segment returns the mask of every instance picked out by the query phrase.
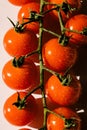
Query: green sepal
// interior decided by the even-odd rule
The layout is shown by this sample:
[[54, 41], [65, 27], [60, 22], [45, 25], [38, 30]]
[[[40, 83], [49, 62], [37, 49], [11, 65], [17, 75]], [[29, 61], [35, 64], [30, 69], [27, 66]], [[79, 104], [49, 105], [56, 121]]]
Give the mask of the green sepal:
[[26, 100], [24, 100], [20, 98], [20, 94], [18, 92], [17, 95], [18, 93], [17, 99], [18, 100], [11, 105], [15, 105], [18, 109], [21, 109], [25, 108], [26, 104]]
[[71, 118], [69, 119], [65, 119], [65, 130], [69, 130], [71, 128], [76, 127], [76, 124], [75, 119]]
[[66, 36], [65, 33], [61, 35], [59, 39], [59, 43], [63, 46], [67, 46], [69, 43], [69, 41], [70, 37]]
[[72, 78], [70, 74], [69, 74], [62, 76], [63, 75], [58, 75], [58, 77], [60, 81], [63, 86], [69, 86], [72, 80]]
[[39, 20], [44, 16], [40, 14], [39, 15], [36, 11], [32, 11], [31, 10], [30, 15], [29, 19], [28, 17], [29, 21], [33, 22], [37, 21], [41, 21]]
[[87, 36], [87, 27], [85, 27], [82, 32], [82, 34]]
[[63, 2], [61, 7], [65, 14], [68, 15], [69, 12], [72, 12], [76, 10], [76, 8], [73, 8], [69, 5], [71, 4], [68, 4], [67, 0], [65, 1], [67, 2]]
[[70, 5], [68, 3], [64, 2], [62, 4], [62, 9], [66, 15], [67, 13], [68, 15], [68, 13], [71, 9]]
[[20, 25], [18, 21], [15, 25], [14, 22], [8, 17], [9, 22], [10, 21], [13, 26], [15, 31], [19, 33], [20, 33], [24, 31], [24, 27], [21, 23]]
[[12, 60], [12, 63], [14, 67], [21, 67], [23, 65], [25, 57], [24, 56], [20, 56], [17, 60], [16, 57]]

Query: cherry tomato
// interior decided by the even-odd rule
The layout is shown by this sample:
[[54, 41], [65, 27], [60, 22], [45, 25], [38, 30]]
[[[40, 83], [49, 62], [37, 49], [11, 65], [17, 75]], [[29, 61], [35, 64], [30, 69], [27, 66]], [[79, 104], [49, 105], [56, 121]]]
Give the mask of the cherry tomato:
[[[67, 21], [65, 27], [71, 30], [75, 30], [80, 32], [84, 30], [86, 27], [87, 29], [87, 15], [83, 14], [80, 14], [76, 15]], [[78, 46], [85, 45], [87, 44], [87, 36], [76, 33], [70, 32], [69, 31], [67, 32], [66, 33], [67, 36], [71, 36], [70, 40], [70, 44], [71, 43]]]
[[[29, 21], [29, 19], [28, 20], [26, 19], [23, 18], [29, 18], [30, 17], [30, 12], [33, 11], [37, 13], [41, 12], [39, 11], [40, 9], [40, 4], [36, 2], [31, 2], [21, 7], [18, 13], [18, 20], [20, 23]], [[32, 22], [26, 25], [27, 28], [32, 30], [36, 33], [38, 33], [39, 29], [39, 22]], [[23, 19], [24, 19], [24, 20], [23, 21]]]
[[75, 76], [71, 76], [71, 83], [70, 81], [69, 85], [62, 85], [62, 82], [65, 80], [61, 81], [60, 80], [60, 79], [54, 75], [52, 75], [48, 80], [45, 86], [46, 92], [46, 93], [51, 100], [56, 103], [63, 106], [67, 106], [75, 104], [78, 100], [80, 96], [81, 92], [81, 84], [79, 80], [77, 80]]
[[[72, 8], [76, 8], [75, 12], [74, 9], [72, 13], [69, 11], [68, 13], [68, 18], [67, 15], [61, 8], [61, 12], [64, 23], [65, 22], [72, 16], [76, 13], [77, 13], [77, 9], [78, 11], [81, 6], [81, 4], [80, 0], [75, 1], [77, 0], [67, 0], [67, 2], [70, 6]], [[50, 2], [54, 4], [59, 4], [59, 5], [63, 3], [64, 1], [66, 4], [66, 1], [62, 0], [47, 0]], [[58, 12], [56, 10], [52, 10], [54, 11], [50, 11], [52, 12], [50, 13], [54, 19], [58, 19]], [[54, 8], [55, 6], [49, 4], [48, 9]]]
[[6, 84], [6, 85], [12, 89], [21, 90], [25, 89], [29, 89], [37, 86], [37, 77], [38, 77], [36, 65], [30, 60], [24, 60], [23, 66], [22, 64], [20, 67], [16, 67], [12, 64], [12, 60], [9, 60], [4, 66], [2, 72], [2, 76], [3, 80]]
[[21, 6], [28, 3], [32, 1], [33, 0], [20, 0], [22, 1], [18, 0], [7, 0], [12, 4], [17, 6]]
[[22, 1], [18, 0], [8, 0], [10, 3], [16, 6], [22, 6], [31, 2], [39, 2], [39, 0], [20, 0]]
[[73, 47], [67, 46], [63, 46], [58, 43], [58, 39], [56, 38], [54, 38], [45, 43], [42, 49], [42, 53], [43, 61], [46, 67], [48, 67], [48, 68], [58, 72], [62, 72], [67, 70], [71, 65], [74, 65], [77, 59], [77, 49]]
[[20, 32], [17, 32], [13, 29], [15, 28], [12, 28], [8, 30], [5, 35], [3, 39], [3, 43], [4, 47], [8, 54], [9, 54], [14, 57], [18, 57], [22, 55], [25, 55], [37, 49], [38, 43], [38, 41], [36, 35], [30, 30], [28, 30], [24, 29], [24, 31], [19, 33]]
[[54, 109], [54, 112], [59, 115], [60, 116], [58, 116], [54, 114], [50, 113], [47, 118], [47, 130], [61, 130], [65, 129], [74, 130], [81, 130], [81, 125], [80, 118], [75, 111], [71, 110], [70, 108], [64, 107], [61, 107]]
[[32, 129], [24, 128], [22, 128], [20, 129], [18, 130], [30, 130]]
[[[15, 93], [13, 94], [9, 97], [8, 98], [5, 102], [3, 108], [3, 113], [7, 121], [13, 125], [22, 126], [29, 124], [35, 117], [36, 113], [35, 115], [36, 112], [35, 112], [37, 108], [37, 106], [35, 98], [31, 95], [26, 99], [26, 103], [24, 107], [19, 109], [17, 106], [13, 105], [16, 101], [17, 103], [17, 99], [18, 95], [19, 94]], [[19, 92], [20, 98], [23, 99], [26, 95], [28, 93], [24, 92]]]

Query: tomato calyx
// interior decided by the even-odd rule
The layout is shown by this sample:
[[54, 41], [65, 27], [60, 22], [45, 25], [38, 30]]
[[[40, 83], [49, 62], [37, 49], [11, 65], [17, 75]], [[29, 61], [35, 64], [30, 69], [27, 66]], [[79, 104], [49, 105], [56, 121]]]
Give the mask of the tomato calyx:
[[59, 39], [59, 43], [64, 46], [67, 46], [69, 42], [70, 37], [66, 36], [65, 33], [61, 35]]
[[19, 33], [20, 33], [24, 31], [24, 25], [20, 24], [19, 23], [18, 21], [15, 25], [14, 23], [8, 16], [8, 19], [12, 24], [14, 28], [15, 31]]
[[17, 59], [15, 56], [14, 59], [12, 61], [13, 66], [16, 67], [21, 67], [23, 65], [25, 57], [23, 56], [21, 56]]
[[65, 118], [65, 129], [63, 130], [67, 130], [73, 127], [76, 127], [76, 123], [75, 118], [71, 118], [69, 119]]
[[83, 35], [87, 36], [87, 27], [85, 27], [82, 32]]
[[68, 13], [71, 12], [75, 11], [76, 9], [77, 8], [72, 8], [70, 4], [66, 1], [67, 2], [63, 2], [61, 7], [64, 13], [68, 16]]
[[60, 73], [57, 77], [58, 77], [60, 81], [63, 86], [69, 86], [72, 80], [72, 78], [70, 74], [64, 75], [63, 77]]
[[39, 21], [42, 17], [44, 15], [39, 14], [35, 11], [31, 11], [30, 14], [30, 18], [28, 19], [32, 22], [33, 21]]
[[24, 27], [24, 25], [28, 24], [32, 22], [40, 22], [40, 19], [41, 21], [44, 15], [41, 14], [36, 12], [37, 11], [30, 11], [30, 16], [26, 18], [24, 16], [23, 20], [26, 19], [27, 21], [20, 24], [20, 28], [21, 26]]
[[70, 5], [68, 3], [64, 2], [62, 3], [62, 7], [61, 7], [65, 14], [67, 14], [71, 9]]
[[20, 98], [20, 95], [17, 91], [18, 96], [17, 97], [17, 101], [12, 104], [13, 105], [14, 105], [19, 109], [24, 109], [26, 106], [26, 101], [23, 97], [23, 99]]

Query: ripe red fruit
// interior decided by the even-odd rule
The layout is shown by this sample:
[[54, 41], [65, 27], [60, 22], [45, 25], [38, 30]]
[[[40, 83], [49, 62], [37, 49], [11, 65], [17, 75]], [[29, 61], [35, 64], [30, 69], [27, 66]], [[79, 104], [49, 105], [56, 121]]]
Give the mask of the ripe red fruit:
[[3, 41], [3, 43], [4, 47], [8, 54], [14, 57], [18, 57], [24, 55], [25, 55], [37, 49], [38, 45], [38, 41], [36, 35], [30, 30], [24, 29], [23, 32], [17, 32], [13, 29], [15, 28], [12, 28], [8, 30], [4, 36]]
[[[79, 14], [77, 15], [76, 15], [67, 21], [65, 27], [71, 30], [71, 31], [74, 30], [81, 32], [82, 31], [86, 28], [87, 28], [87, 15], [83, 14]], [[70, 44], [71, 43], [74, 45], [81, 46], [82, 45], [86, 45], [87, 43], [87, 36], [85, 35], [83, 35], [76, 33], [68, 31], [66, 33], [67, 36], [71, 36], [70, 40]]]
[[[40, 12], [40, 3], [37, 2], [31, 2], [25, 5], [20, 8], [19, 12], [18, 12], [18, 20], [20, 23], [29, 21], [29, 19], [28, 20], [26, 18], [30, 18], [30, 13], [31, 11], [38, 13]], [[36, 22], [37, 21], [29, 23], [29, 24], [25, 25], [27, 28], [33, 30], [35, 33], [38, 33], [39, 30], [39, 22]], [[25, 19], [24, 18], [25, 18]]]
[[[54, 4], [54, 5], [50, 4], [48, 5], [48, 9], [51, 9], [55, 7], [55, 3], [56, 4], [60, 5], [64, 2], [69, 4], [70, 7], [75, 9], [76, 7], [76, 10], [73, 10], [72, 14], [71, 11], [68, 11], [67, 13], [62, 10], [62, 8], [59, 10], [61, 10], [61, 14], [64, 22], [65, 22], [76, 13], [77, 13], [80, 7], [81, 7], [81, 3], [80, 0], [75, 1], [77, 0], [66, 0], [68, 1], [60, 0], [48, 0], [48, 2], [50, 2]], [[54, 10], [50, 12], [50, 13], [54, 19], [58, 19], [58, 14], [57, 10]], [[68, 13], [68, 18], [67, 16]], [[66, 6], [65, 5], [65, 7], [66, 7]]]
[[42, 54], [44, 65], [50, 69], [51, 69], [58, 72], [62, 72], [67, 70], [70, 66], [74, 65], [77, 59], [77, 52], [76, 48], [68, 46], [63, 46], [58, 43], [58, 39], [57, 38], [53, 38], [55, 39], [52, 39], [45, 43], [42, 49]]
[[64, 107], [61, 107], [54, 109], [54, 112], [59, 115], [60, 116], [58, 116], [54, 114], [50, 113], [47, 118], [47, 130], [62, 130], [66, 129], [73, 130], [81, 130], [81, 119], [80, 118], [75, 111], [71, 110], [70, 108]]
[[12, 4], [17, 6], [21, 6], [28, 3], [32, 1], [33, 0], [20, 0], [22, 1], [18, 0], [7, 0]]
[[25, 59], [23, 63], [20, 67], [16, 67], [12, 64], [12, 60], [9, 60], [4, 66], [2, 72], [2, 77], [7, 86], [11, 88], [12, 89], [19, 90], [30, 89], [37, 86], [37, 77], [38, 77], [36, 65], [30, 60], [29, 59], [27, 60]]
[[[29, 124], [35, 117], [36, 113], [35, 111], [37, 110], [37, 106], [35, 98], [31, 95], [26, 99], [25, 104], [24, 104], [20, 104], [24, 102], [19, 102], [21, 101], [18, 102], [18, 95], [19, 94], [15, 93], [13, 94], [9, 97], [8, 98], [5, 102], [3, 108], [3, 113], [7, 121], [13, 125], [22, 126]], [[25, 97], [27, 93], [25, 92], [19, 92], [20, 99], [23, 101], [24, 96]], [[21, 106], [17, 106], [13, 105], [15, 102], [16, 104], [16, 105], [20, 105]], [[19, 104], [17, 104], [17, 103], [21, 103]], [[22, 106], [23, 105], [25, 106]]]
[[78, 100], [80, 96], [81, 92], [81, 84], [79, 80], [77, 80], [75, 76], [71, 76], [71, 79], [68, 79], [66, 80], [67, 82], [63, 84], [63, 81], [64, 83], [65, 79], [62, 80], [54, 75], [52, 75], [48, 80], [45, 86], [45, 90], [48, 97], [54, 102], [58, 104], [63, 106], [67, 106], [75, 104]]
[[24, 128], [22, 128], [20, 129], [18, 130], [30, 130], [32, 129]]

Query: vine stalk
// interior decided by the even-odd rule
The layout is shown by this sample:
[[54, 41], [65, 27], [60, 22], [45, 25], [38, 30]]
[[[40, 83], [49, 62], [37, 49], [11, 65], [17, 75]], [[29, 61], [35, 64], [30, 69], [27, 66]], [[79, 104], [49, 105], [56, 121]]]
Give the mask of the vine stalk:
[[[41, 90], [42, 94], [42, 99], [44, 111], [44, 115], [43, 128], [47, 127], [46, 126], [46, 118], [47, 112], [45, 110], [46, 106], [47, 108], [46, 101], [45, 93], [44, 86], [44, 71], [43, 66], [42, 53], [42, 43], [43, 29], [43, 19], [40, 19], [39, 23], [40, 21], [39, 35], [39, 44], [38, 48], [39, 52], [39, 56], [40, 70], [40, 82], [41, 88], [42, 92]], [[44, 1], [42, 0], [40, 0], [40, 14], [42, 14], [44, 10]]]

